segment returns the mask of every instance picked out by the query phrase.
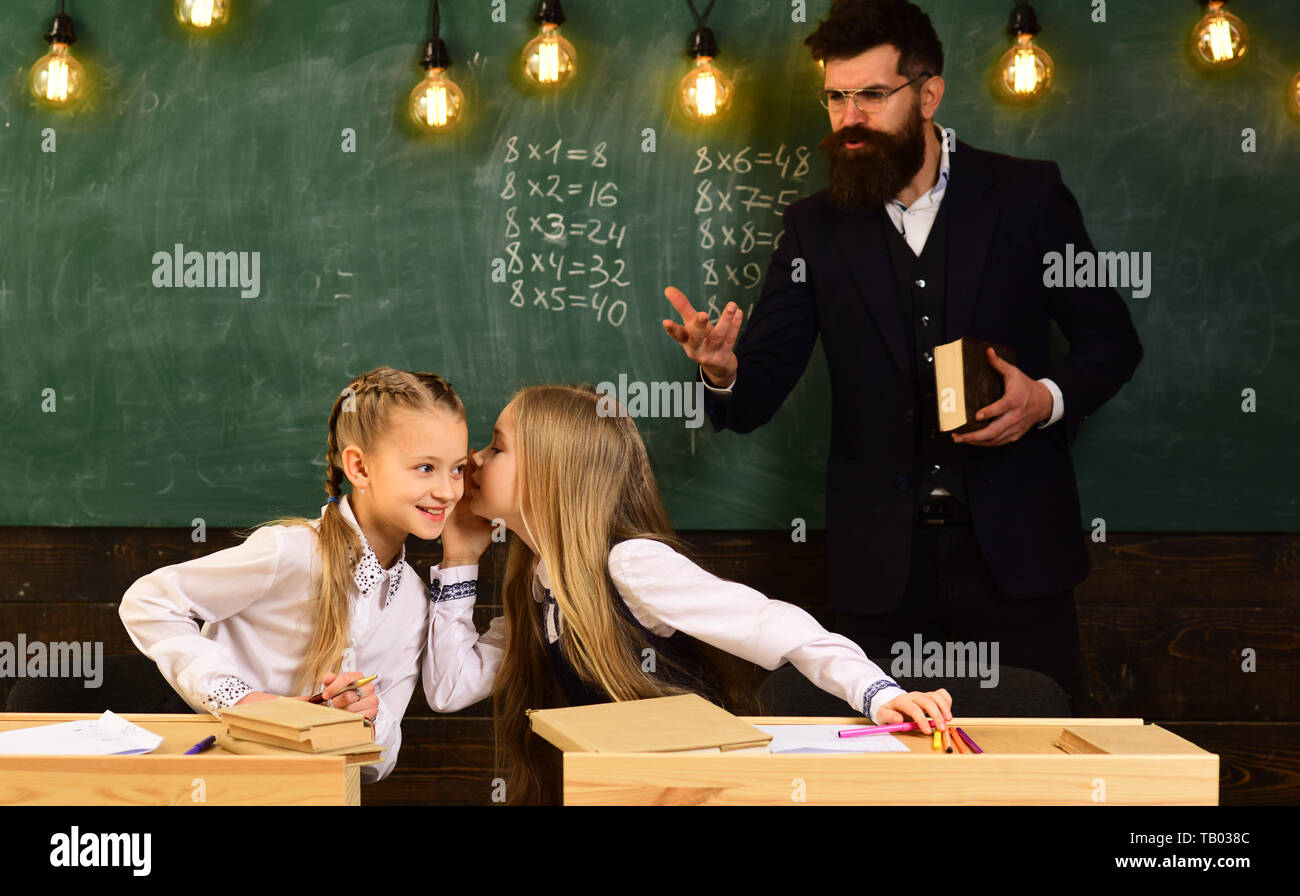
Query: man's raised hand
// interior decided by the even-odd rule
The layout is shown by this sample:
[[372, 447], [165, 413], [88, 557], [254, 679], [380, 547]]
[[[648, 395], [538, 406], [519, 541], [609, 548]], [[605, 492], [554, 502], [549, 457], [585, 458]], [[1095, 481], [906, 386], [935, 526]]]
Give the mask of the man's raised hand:
[[681, 316], [682, 325], [667, 319], [662, 321], [665, 331], [682, 346], [687, 357], [700, 366], [707, 377], [716, 387], [725, 388], [734, 383], [738, 362], [733, 349], [742, 324], [743, 313], [733, 301], [728, 303], [716, 324], [710, 324], [707, 312], [695, 310], [685, 295], [678, 289], [670, 286], [665, 289], [665, 296]]

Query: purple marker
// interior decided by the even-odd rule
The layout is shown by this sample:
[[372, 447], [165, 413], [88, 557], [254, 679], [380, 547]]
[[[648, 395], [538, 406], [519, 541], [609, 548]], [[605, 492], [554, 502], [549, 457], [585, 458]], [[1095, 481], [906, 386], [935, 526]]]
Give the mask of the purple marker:
[[978, 747], [970, 736], [966, 734], [961, 728], [955, 728], [956, 732], [975, 753], [983, 753], [982, 749]]
[[184, 755], [198, 754], [212, 747], [216, 742], [216, 736], [209, 736], [186, 751]]

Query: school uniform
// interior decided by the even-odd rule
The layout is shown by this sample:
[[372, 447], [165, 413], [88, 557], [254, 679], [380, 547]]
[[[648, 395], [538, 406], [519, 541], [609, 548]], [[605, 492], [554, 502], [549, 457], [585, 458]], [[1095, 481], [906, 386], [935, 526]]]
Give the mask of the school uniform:
[[[119, 614], [135, 646], [156, 662], [163, 676], [194, 711], [219, 713], [252, 691], [295, 696], [294, 677], [310, 644], [316, 620], [314, 610], [319, 562], [316, 531], [300, 525], [262, 526], [240, 545], [204, 557], [159, 569], [137, 580], [123, 596]], [[380, 566], [345, 497], [337, 503], [344, 518], [360, 536], [363, 554], [355, 568], [349, 606], [349, 637], [338, 668], [380, 677], [373, 684], [380, 703], [374, 720], [376, 742], [386, 748], [382, 762], [362, 768], [363, 781], [383, 779], [395, 766], [401, 742], [400, 723], [414, 688], [427, 626], [427, 588], [405, 559], [405, 549], [388, 570]]]
[[496, 617], [481, 636], [472, 618], [477, 595], [478, 564], [443, 569], [440, 565], [430, 569], [430, 590], [429, 621], [426, 644], [421, 665], [421, 678], [429, 708], [439, 712], [455, 712], [491, 696], [496, 675], [504, 658], [507, 640], [504, 617]]
[[[788, 603], [773, 600], [742, 584], [719, 579], [667, 545], [651, 539], [630, 539], [612, 547], [607, 566], [627, 616], [643, 631], [656, 655], [672, 655], [675, 661], [662, 673], [670, 679], [700, 683], [708, 696], [709, 684], [698, 666], [691, 668], [692, 647], [685, 635], [771, 670], [788, 661], [818, 687], [843, 699], [853, 710], [874, 720], [882, 704], [906, 693], [846, 637], [825, 631], [807, 611]], [[465, 706], [490, 694], [504, 640], [504, 620], [498, 617], [482, 638], [477, 637], [472, 621], [475, 588], [465, 584], [477, 579], [476, 565], [432, 572], [431, 593], [436, 606], [424, 668], [426, 686], [457, 694]], [[552, 593], [545, 564], [539, 559], [531, 588], [553, 673], [572, 705], [609, 701], [608, 695], [579, 678], [558, 647], [565, 620]]]

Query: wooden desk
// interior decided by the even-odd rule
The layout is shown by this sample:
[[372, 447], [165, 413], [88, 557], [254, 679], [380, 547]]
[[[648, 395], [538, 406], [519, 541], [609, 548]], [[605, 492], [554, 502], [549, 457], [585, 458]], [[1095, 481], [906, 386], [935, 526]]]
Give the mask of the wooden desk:
[[[344, 758], [336, 756], [256, 756], [232, 754], [216, 746], [200, 754], [187, 756], [183, 753], [208, 736], [219, 733], [221, 722], [209, 715], [128, 714], [123, 717], [164, 738], [159, 748], [150, 754], [125, 756], [0, 755], [0, 805], [360, 805], [359, 767], [346, 767]], [[99, 714], [0, 713], [0, 731], [76, 720], [97, 718]]]
[[[1052, 745], [1063, 727], [1143, 725], [1141, 719], [1017, 718], [958, 718], [953, 721], [969, 733], [986, 753], [965, 755], [933, 752], [929, 739], [917, 734], [896, 735], [911, 749], [908, 753], [840, 754], [673, 754], [564, 752], [564, 803], [568, 805], [896, 805], [1218, 805], [1219, 757], [1181, 739], [1176, 752], [1162, 746], [1159, 752], [1070, 755]], [[745, 717], [752, 724], [839, 724], [848, 727], [871, 724], [864, 718]]]

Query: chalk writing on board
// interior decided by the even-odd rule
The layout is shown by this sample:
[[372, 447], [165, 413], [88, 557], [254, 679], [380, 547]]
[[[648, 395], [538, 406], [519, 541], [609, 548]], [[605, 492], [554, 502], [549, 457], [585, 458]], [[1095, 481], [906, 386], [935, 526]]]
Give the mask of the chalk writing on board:
[[766, 266], [765, 261], [778, 246], [783, 232], [782, 219], [785, 209], [803, 193], [810, 168], [811, 151], [805, 144], [791, 148], [782, 142], [774, 151], [759, 151], [749, 144], [740, 148], [700, 146], [695, 151], [692, 173], [696, 178], [694, 212], [696, 219], [695, 232], [698, 248], [709, 254], [700, 262], [708, 298], [707, 312], [715, 320], [729, 301], [735, 301], [750, 316]]
[[621, 199], [618, 183], [602, 171], [608, 164], [608, 142], [600, 141], [590, 145], [569, 144], [563, 139], [534, 143], [512, 135], [504, 141], [503, 163], [507, 166], [498, 196], [510, 204], [505, 207], [502, 256], [508, 277], [505, 297], [512, 307], [562, 311], [575, 309], [593, 313], [597, 321], [621, 327], [629, 306], [622, 291], [632, 286], [622, 253], [628, 232], [617, 216]]

